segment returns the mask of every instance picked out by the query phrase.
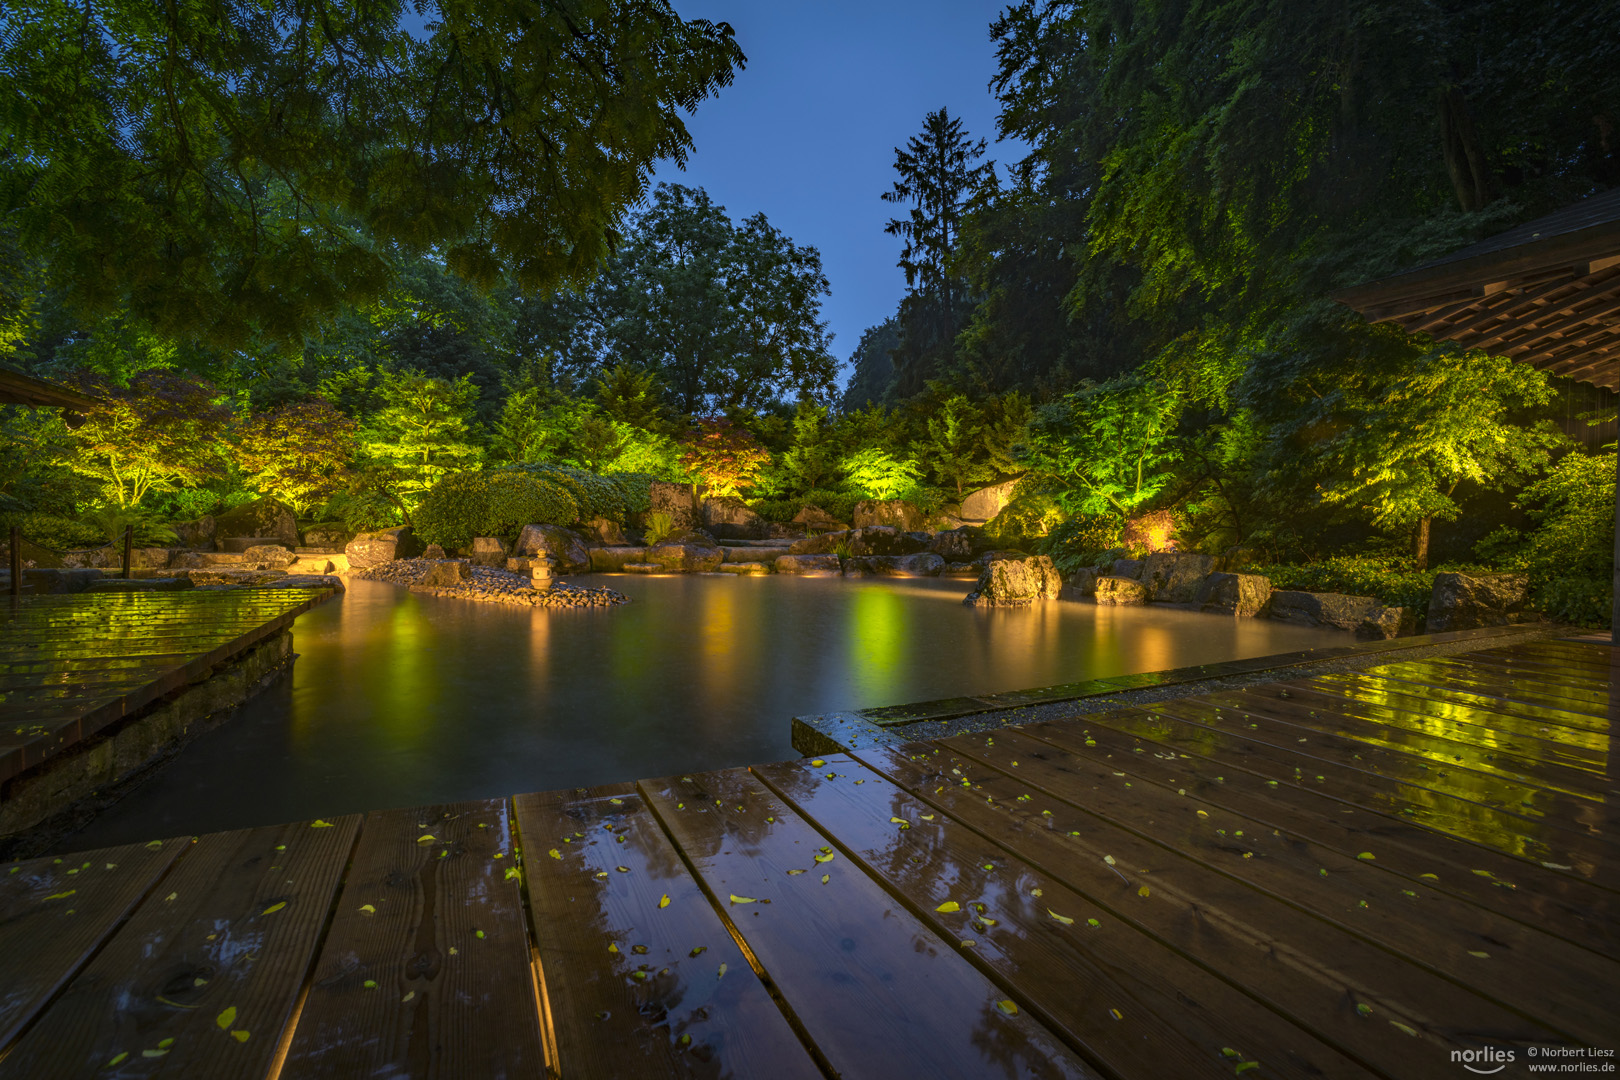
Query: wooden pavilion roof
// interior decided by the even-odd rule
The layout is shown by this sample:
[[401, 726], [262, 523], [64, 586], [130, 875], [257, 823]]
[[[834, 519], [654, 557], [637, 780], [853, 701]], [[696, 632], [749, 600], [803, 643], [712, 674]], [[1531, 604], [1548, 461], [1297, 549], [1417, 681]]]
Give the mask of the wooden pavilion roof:
[[1422, 332], [1521, 361], [1551, 373], [1620, 391], [1620, 188], [1615, 188], [1489, 238], [1434, 262], [1334, 293], [1332, 298], [1355, 309], [1372, 322], [1395, 322], [1410, 332]]
[[0, 404], [17, 404], [35, 407], [60, 407], [71, 410], [83, 410], [92, 408], [98, 403], [95, 398], [61, 385], [32, 377], [8, 368], [0, 367]]

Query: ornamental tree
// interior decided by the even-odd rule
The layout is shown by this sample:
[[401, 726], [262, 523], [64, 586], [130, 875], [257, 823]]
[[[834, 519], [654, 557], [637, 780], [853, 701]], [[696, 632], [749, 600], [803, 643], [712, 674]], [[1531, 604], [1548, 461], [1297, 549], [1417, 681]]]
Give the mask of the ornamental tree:
[[232, 416], [229, 409], [215, 402], [216, 391], [210, 384], [165, 371], [145, 371], [134, 376], [125, 387], [86, 374], [71, 380], [75, 387], [99, 400], [99, 405], [84, 412], [84, 422], [72, 435], [60, 463], [98, 484], [108, 503], [120, 510], [134, 509], [150, 492], [169, 490], [180, 484], [202, 484], [222, 473], [220, 441]]
[[252, 487], [261, 494], [280, 499], [301, 515], [323, 503], [345, 483], [344, 471], [355, 454], [357, 424], [322, 399], [291, 402], [243, 420], [233, 427], [233, 458]]
[[847, 475], [849, 484], [870, 498], [882, 500], [892, 499], [917, 486], [921, 478], [916, 461], [912, 459], [898, 459], [888, 452], [877, 448], [866, 448], [844, 459], [841, 466]]
[[743, 487], [750, 487], [770, 458], [769, 452], [744, 428], [725, 418], [710, 417], [697, 420], [694, 428], [682, 441], [681, 465], [697, 480], [706, 496], [735, 496]]
[[453, 383], [413, 373], [386, 372], [383, 383], [384, 406], [372, 421], [363, 443], [363, 454], [388, 474], [390, 488], [408, 505], [448, 474], [478, 466], [483, 450], [473, 442], [471, 416], [479, 389], [466, 375]]

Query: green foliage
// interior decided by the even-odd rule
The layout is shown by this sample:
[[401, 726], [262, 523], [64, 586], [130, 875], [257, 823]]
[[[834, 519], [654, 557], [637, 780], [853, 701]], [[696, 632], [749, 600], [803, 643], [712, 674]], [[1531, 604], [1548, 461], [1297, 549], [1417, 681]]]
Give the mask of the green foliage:
[[7, 6], [0, 44], [0, 124], [8, 134], [7, 205], [23, 251], [42, 259], [49, 284], [93, 312], [122, 303], [167, 338], [204, 337], [229, 347], [243, 343], [254, 327], [289, 342], [344, 302], [379, 295], [392, 277], [384, 250], [436, 251], [453, 272], [487, 284], [504, 265], [529, 292], [588, 279], [613, 246], [623, 212], [639, 200], [658, 160], [683, 161], [691, 144], [680, 115], [729, 82], [743, 59], [726, 24], [682, 19], [662, 0], [616, 0], [556, 7], [517, 0], [431, 0], [407, 18], [401, 1], [318, 0], [273, 9], [245, 0], [199, 6], [120, 0], [86, 6], [62, 0], [20, 0]]
[[107, 502], [127, 512], [139, 506], [149, 492], [166, 490], [178, 484], [202, 482], [221, 474], [220, 442], [230, 411], [214, 403], [212, 386], [165, 372], [149, 371], [135, 376], [123, 387], [94, 376], [81, 376], [75, 386], [99, 399], [99, 405], [86, 413], [85, 422], [72, 433], [71, 449], [64, 447], [60, 463], [98, 484]]
[[95, 508], [84, 512], [80, 519], [100, 536], [98, 544], [122, 545], [126, 530], [131, 529], [132, 547], [160, 547], [174, 544], [177, 538], [173, 530], [137, 507], [121, 507], [114, 505]]
[[1181, 407], [1180, 395], [1164, 383], [1138, 374], [1087, 387], [1056, 402], [1039, 408], [1030, 426], [1030, 449], [1027, 460], [1032, 468], [1058, 478], [1072, 488], [1062, 501], [1073, 512], [1093, 516], [1112, 514], [1123, 518], [1157, 497], [1173, 479], [1172, 467], [1182, 455], [1173, 438]]
[[649, 545], [657, 543], [673, 534], [674, 530], [673, 516], [665, 512], [656, 512], [648, 515], [644, 532], [644, 539]]
[[[660, 183], [648, 208], [634, 220], [629, 236], [594, 284], [584, 291], [586, 305], [569, 338], [586, 340], [592, 352], [621, 366], [654, 375], [672, 404], [687, 414], [762, 406], [789, 394], [825, 402], [832, 399], [838, 364], [831, 354], [820, 302], [829, 289], [817, 249], [796, 244], [758, 213], [737, 224], [700, 189]], [[658, 404], [623, 380], [597, 399], [639, 424]]]
[[384, 474], [386, 483], [406, 503], [411, 504], [447, 474], [477, 467], [482, 452], [472, 440], [471, 411], [478, 389], [465, 375], [453, 383], [418, 374], [383, 372], [384, 405], [362, 436], [362, 455]]
[[874, 448], [865, 448], [844, 459], [840, 466], [847, 475], [847, 484], [864, 498], [884, 500], [903, 497], [921, 484], [921, 474], [914, 459], [898, 459], [887, 451]]
[[94, 523], [46, 513], [12, 511], [0, 514], [0, 530], [9, 535], [9, 529], [13, 526], [19, 527], [25, 540], [59, 553], [69, 550], [99, 546], [108, 542], [105, 530]]
[[822, 487], [824, 482], [832, 480], [838, 468], [836, 435], [827, 423], [827, 409], [812, 402], [801, 400], [796, 409], [792, 425], [792, 443], [780, 457], [780, 470], [792, 490], [809, 490]]
[[1244, 567], [1241, 572], [1259, 574], [1269, 577], [1274, 589], [1340, 593], [1375, 597], [1386, 605], [1407, 607], [1421, 617], [1427, 609], [1437, 570], [1413, 569], [1409, 558], [1391, 555], [1334, 556], [1317, 563], [1298, 565], [1264, 565]]
[[1533, 605], [1555, 619], [1583, 626], [1608, 626], [1612, 617], [1613, 568], [1615, 528], [1616, 459], [1612, 450], [1597, 454], [1569, 453], [1558, 460], [1543, 478], [1525, 487], [1519, 500], [1527, 505], [1532, 527], [1525, 532], [1503, 528], [1481, 541], [1475, 552], [1481, 559], [1503, 569], [1526, 571], [1530, 575]]
[[[600, 518], [622, 523], [627, 515], [627, 502], [621, 486], [611, 478], [604, 477], [570, 466], [542, 463], [528, 463], [512, 467], [566, 489], [576, 506], [578, 520], [585, 521]], [[573, 520], [556, 524], [568, 524]]]
[[528, 523], [567, 525], [579, 519], [581, 512], [569, 489], [551, 479], [522, 469], [502, 469], [479, 473], [460, 473], [445, 477], [424, 495], [412, 517], [417, 534], [426, 542], [466, 548], [474, 537], [488, 536], [512, 539]]
[[1427, 562], [1428, 522], [1454, 519], [1460, 511], [1453, 496], [1464, 481], [1492, 489], [1522, 482], [1541, 469], [1553, 447], [1565, 440], [1555, 429], [1525, 427], [1510, 418], [1514, 409], [1548, 403], [1554, 395], [1545, 373], [1513, 360], [1476, 353], [1459, 356], [1436, 351], [1420, 354], [1415, 363], [1382, 377], [1341, 381], [1335, 412], [1340, 421], [1336, 431], [1307, 450], [1334, 479], [1324, 486], [1322, 497], [1327, 503], [1349, 503], [1365, 507], [1376, 525], [1393, 531], [1417, 526], [1417, 558], [1420, 566]]
[[644, 514], [651, 508], [651, 483], [660, 477], [647, 473], [624, 472], [609, 475], [607, 479], [617, 485], [627, 514]]
[[750, 487], [770, 458], [769, 452], [746, 430], [729, 419], [711, 417], [697, 420], [693, 429], [682, 441], [681, 467], [698, 480], [706, 497], [737, 496], [742, 488]]
[[1125, 554], [1120, 546], [1122, 522], [1113, 516], [1075, 515], [1053, 525], [1044, 539], [1036, 546], [1038, 551], [1051, 557], [1057, 569], [1066, 578], [1084, 568], [1095, 566]]
[[238, 422], [232, 433], [232, 454], [247, 483], [260, 494], [275, 497], [303, 515], [327, 501], [344, 483], [343, 473], [353, 458], [356, 447], [356, 424], [322, 399], [291, 402]]
[[1031, 549], [1068, 517], [1055, 496], [1048, 493], [1033, 493], [1011, 500], [984, 528], [986, 535], [999, 546], [1026, 549]]

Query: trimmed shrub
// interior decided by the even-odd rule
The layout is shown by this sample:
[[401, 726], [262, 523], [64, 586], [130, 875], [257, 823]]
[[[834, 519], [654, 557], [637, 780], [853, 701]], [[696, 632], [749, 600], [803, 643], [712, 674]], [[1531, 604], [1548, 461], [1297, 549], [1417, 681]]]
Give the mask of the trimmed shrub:
[[574, 467], [549, 463], [523, 463], [501, 471], [519, 471], [553, 483], [567, 490], [578, 507], [580, 521], [601, 518], [622, 523], [628, 511], [625, 497], [620, 485], [611, 479]]
[[456, 547], [467, 547], [474, 537], [487, 536], [514, 539], [523, 526], [531, 523], [568, 525], [580, 519], [580, 509], [569, 488], [526, 470], [504, 469], [487, 472], [456, 473], [444, 478], [424, 495], [412, 520], [417, 534], [424, 542]]
[[619, 488], [628, 514], [637, 514], [646, 513], [651, 507], [651, 483], [660, 478], [650, 473], [628, 472], [611, 474], [605, 477]]
[[1264, 575], [1269, 578], [1274, 589], [1337, 593], [1375, 597], [1386, 605], [1408, 607], [1420, 613], [1426, 611], [1437, 573], [1443, 570], [1477, 572], [1479, 567], [1451, 566], [1421, 571], [1412, 569], [1405, 559], [1394, 556], [1338, 556], [1308, 565], [1267, 565], [1242, 567], [1240, 572]]
[[[49, 514], [29, 512], [0, 514], [0, 531], [9, 536], [9, 528], [15, 525], [20, 528], [24, 540], [59, 553], [67, 550], [100, 546], [108, 543], [108, 536], [97, 525]], [[4, 543], [4, 537], [0, 535], [0, 543]]]

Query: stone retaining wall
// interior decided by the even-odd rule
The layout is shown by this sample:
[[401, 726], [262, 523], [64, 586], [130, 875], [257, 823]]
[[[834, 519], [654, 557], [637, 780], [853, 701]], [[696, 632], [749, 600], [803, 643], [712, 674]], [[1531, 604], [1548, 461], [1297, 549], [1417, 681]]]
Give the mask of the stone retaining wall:
[[0, 785], [0, 850], [28, 846], [27, 832], [73, 817], [80, 806], [176, 752], [186, 742], [223, 721], [229, 712], [259, 692], [294, 661], [292, 634], [284, 630], [242, 655], [219, 666], [201, 680], [49, 758]]

